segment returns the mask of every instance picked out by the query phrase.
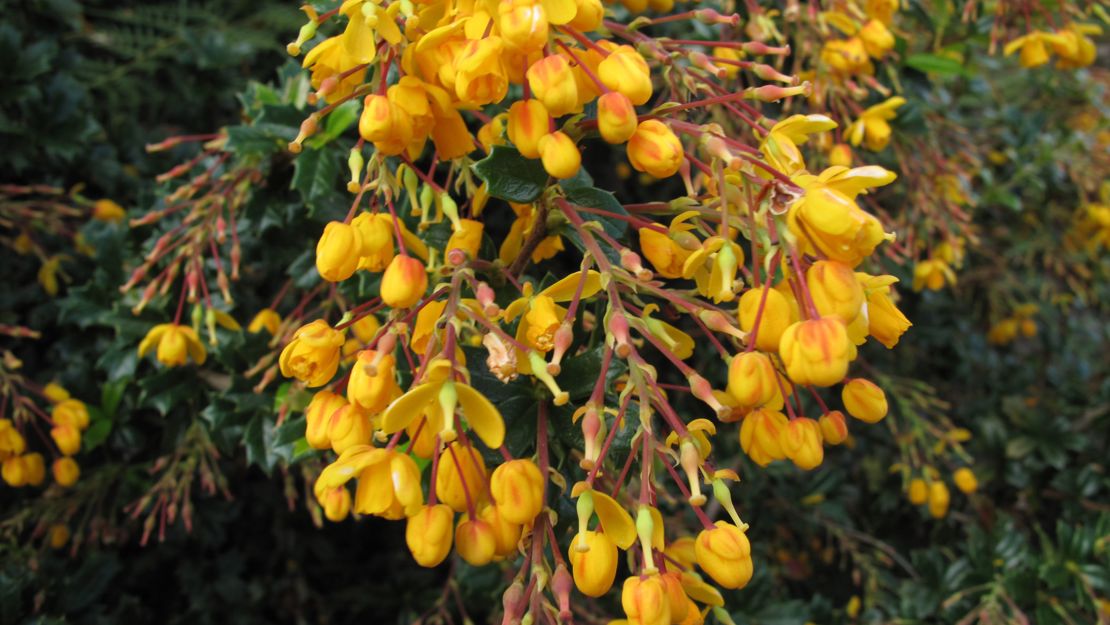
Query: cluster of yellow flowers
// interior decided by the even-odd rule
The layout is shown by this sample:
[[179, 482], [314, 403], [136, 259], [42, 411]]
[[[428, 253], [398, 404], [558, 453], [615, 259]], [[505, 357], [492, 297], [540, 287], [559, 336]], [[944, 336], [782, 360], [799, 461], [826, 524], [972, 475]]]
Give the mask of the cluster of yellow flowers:
[[1034, 304], [1025, 304], [1015, 308], [1012, 314], [994, 324], [989, 330], [987, 336], [988, 341], [995, 345], [1006, 345], [1014, 341], [1019, 335], [1028, 338], [1034, 337], [1037, 333], [1037, 326], [1033, 318], [1038, 313], [1038, 306]]
[[[25, 433], [29, 426], [39, 434], [44, 443], [48, 441], [35, 421], [41, 419], [50, 426], [49, 439], [57, 456], [51, 466], [54, 482], [63, 487], [69, 487], [76, 483], [80, 475], [80, 467], [73, 457], [80, 451], [82, 434], [89, 426], [89, 412], [84, 402], [71, 397], [66, 390], [56, 383], [51, 383], [40, 389], [29, 385], [18, 376], [9, 376], [5, 370], [3, 380], [8, 390], [12, 391], [14, 419], [0, 418], [0, 458], [3, 481], [11, 487], [40, 486], [45, 482], [45, 459], [41, 452], [29, 450]], [[14, 393], [16, 383], [35, 391], [51, 404], [50, 413], [46, 413], [27, 396]]]
[[1091, 65], [1096, 57], [1096, 46], [1089, 36], [1102, 34], [1102, 28], [1095, 24], [1070, 23], [1064, 27], [1053, 31], [1035, 30], [1012, 40], [1005, 45], [1004, 52], [1007, 56], [1018, 51], [1021, 65], [1027, 68], [1039, 67], [1048, 63], [1053, 53], [1057, 56], [1056, 68], [1061, 69], [1074, 69]]
[[[950, 490], [938, 471], [933, 467], [927, 467], [922, 476], [911, 479], [908, 486], [907, 495], [908, 500], [914, 505], [925, 505], [930, 515], [937, 519], [943, 518], [947, 513], [950, 505]], [[978, 481], [973, 471], [967, 467], [960, 467], [954, 471], [951, 477], [953, 483], [959, 491], [967, 495], [973, 494], [978, 488]]]

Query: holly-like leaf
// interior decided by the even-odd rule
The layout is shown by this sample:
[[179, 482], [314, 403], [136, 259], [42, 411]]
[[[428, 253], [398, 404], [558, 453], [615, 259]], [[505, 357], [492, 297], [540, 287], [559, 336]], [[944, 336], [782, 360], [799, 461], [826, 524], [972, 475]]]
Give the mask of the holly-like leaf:
[[532, 202], [540, 196], [547, 184], [548, 176], [539, 159], [525, 159], [515, 148], [503, 146], [494, 146], [490, 155], [474, 164], [473, 168], [478, 177], [486, 183], [490, 195], [504, 200], [522, 203]]

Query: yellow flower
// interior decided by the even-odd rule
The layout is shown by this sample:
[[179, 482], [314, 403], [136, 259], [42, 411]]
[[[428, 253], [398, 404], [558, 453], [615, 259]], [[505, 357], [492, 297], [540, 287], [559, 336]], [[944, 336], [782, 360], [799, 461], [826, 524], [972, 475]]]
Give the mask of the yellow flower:
[[335, 330], [324, 320], [316, 320], [296, 330], [292, 339], [285, 347], [280, 355], [279, 362], [282, 374], [288, 377], [294, 377], [312, 387], [322, 386], [332, 379], [338, 367], [340, 356], [340, 349], [344, 342], [344, 332]]
[[806, 271], [806, 282], [812, 299], [818, 312], [823, 316], [836, 317], [847, 325], [859, 315], [865, 300], [864, 291], [852, 269], [845, 264], [834, 261], [818, 260]]
[[414, 139], [414, 121], [405, 108], [392, 102], [386, 95], [372, 94], [365, 98], [358, 125], [360, 136], [367, 141], [372, 142], [377, 150], [386, 155], [396, 155], [405, 151]]
[[852, 145], [857, 146], [863, 143], [870, 151], [881, 151], [888, 145], [892, 131], [888, 121], [895, 118], [897, 109], [906, 103], [905, 99], [900, 96], [895, 96], [868, 108], [854, 121], [847, 127], [846, 133]]
[[961, 467], [954, 472], [953, 476], [953, 480], [958, 489], [965, 494], [972, 494], [978, 489], [978, 481], [973, 471], [969, 468], [965, 467]]
[[470, 259], [477, 258], [482, 239], [484, 227], [484, 222], [469, 219], [461, 219], [453, 226], [453, 232], [445, 248], [447, 253], [454, 249], [459, 249], [465, 252]]
[[383, 274], [380, 287], [380, 292], [382, 300], [385, 304], [393, 308], [408, 308], [414, 305], [422, 299], [427, 289], [428, 280], [425, 265], [418, 259], [405, 255], [396, 255]]
[[643, 105], [651, 98], [652, 88], [650, 70], [642, 55], [634, 48], [628, 45], [622, 45], [612, 49], [608, 55], [600, 63], [597, 68], [596, 75], [607, 88], [625, 95], [633, 105]]
[[51, 417], [55, 424], [72, 426], [81, 431], [86, 430], [89, 425], [89, 415], [87, 407], [85, 403], [79, 400], [70, 398], [62, 400], [55, 404], [51, 410]]
[[305, 410], [306, 420], [306, 441], [310, 447], [321, 450], [331, 448], [331, 440], [328, 435], [329, 425], [333, 416], [342, 408], [348, 404], [347, 400], [341, 396], [329, 391], [320, 391], [315, 394]]
[[0, 457], [11, 455], [19, 455], [23, 453], [26, 448], [26, 441], [18, 429], [14, 427], [13, 422], [9, 419], [0, 419]]
[[842, 400], [849, 415], [868, 423], [877, 423], [887, 416], [888, 404], [884, 391], [879, 387], [868, 380], [860, 378], [854, 378], [846, 383], [842, 390]]
[[863, 74], [872, 74], [874, 69], [869, 59], [864, 41], [858, 35], [845, 39], [832, 39], [825, 42], [820, 54], [821, 61], [829, 68], [834, 75], [843, 76], [849, 76]]
[[3, 460], [0, 470], [0, 476], [6, 484], [14, 488], [19, 488], [24, 486], [28, 483], [25, 464], [20, 456], [12, 456]]
[[453, 540], [454, 513], [448, 505], [442, 504], [422, 506], [420, 510], [407, 519], [405, 533], [406, 543], [415, 560], [420, 566], [431, 568], [440, 565], [450, 552]]
[[872, 19], [865, 24], [858, 32], [859, 37], [862, 41], [865, 49], [869, 56], [877, 60], [881, 58], [894, 47], [895, 41], [894, 37], [884, 23], [880, 20], [876, 19]]
[[316, 494], [317, 500], [323, 509], [325, 516], [329, 521], [338, 522], [345, 520], [349, 514], [351, 506], [351, 496], [349, 490], [344, 486], [339, 486]]
[[625, 580], [622, 588], [621, 603], [630, 625], [671, 625], [671, 614], [665, 586], [659, 575], [652, 575], [645, 577], [631, 576]]
[[354, 508], [360, 514], [368, 514], [392, 520], [398, 520], [417, 513], [424, 504], [419, 468], [411, 457], [406, 454], [384, 449], [379, 460], [370, 464], [359, 473]]
[[457, 512], [469, 512], [467, 496], [469, 492], [470, 502], [476, 508], [485, 503], [487, 490], [484, 486], [488, 481], [485, 463], [480, 454], [471, 446], [465, 446], [456, 440], [447, 446], [440, 452], [438, 469], [435, 486], [436, 492], [441, 501]]
[[842, 380], [847, 373], [849, 358], [850, 344], [844, 324], [834, 318], [818, 318], [795, 323], [788, 327], [781, 338], [779, 352], [788, 375], [794, 383], [803, 385], [830, 386]]
[[372, 415], [384, 410], [390, 402], [401, 395], [401, 390], [396, 381], [394, 373], [395, 361], [392, 354], [379, 354], [376, 350], [361, 350], [351, 371], [347, 387], [347, 394], [350, 402], [355, 403]]
[[[533, 205], [510, 202], [510, 206], [517, 216], [511, 225], [509, 233], [504, 240], [499, 250], [499, 260], [507, 265], [512, 263], [519, 254], [524, 242], [531, 234], [537, 224], [540, 214]], [[560, 251], [564, 249], [562, 238], [556, 233], [545, 237], [531, 254], [531, 261], [537, 263], [553, 257]]]
[[671, 222], [666, 233], [650, 228], [639, 228], [640, 247], [644, 255], [651, 262], [657, 273], [666, 278], [682, 278], [686, 262], [695, 251], [702, 249], [701, 244], [691, 232], [694, 226], [687, 222], [697, 215], [697, 211], [687, 211], [675, 217]]
[[532, 522], [542, 510], [544, 505], [543, 497], [545, 480], [537, 466], [530, 459], [515, 459], [499, 465], [490, 477], [490, 490], [501, 516], [514, 524], [524, 524]]
[[62, 261], [69, 258], [64, 255], [54, 255], [45, 260], [38, 271], [37, 276], [38, 281], [46, 293], [52, 296], [57, 295], [59, 288], [59, 274], [68, 281], [68, 277], [61, 268]]
[[1095, 24], [1087, 24], [1071, 23], [1065, 28], [1056, 32], [1057, 38], [1052, 41], [1053, 50], [1060, 58], [1057, 63], [1057, 67], [1061, 69], [1073, 69], [1089, 66], [1095, 61], [1097, 54], [1096, 46], [1088, 35], [1101, 35], [1103, 31], [1101, 27]]
[[605, 533], [590, 531], [576, 533], [568, 549], [568, 558], [571, 564], [574, 582], [579, 591], [590, 597], [600, 597], [607, 593], [614, 583], [617, 566], [617, 547]]
[[[765, 284], [762, 288], [748, 290], [740, 298], [738, 312], [741, 329], [746, 332], [757, 330], [754, 340], [757, 348], [766, 352], [777, 352], [781, 336], [790, 325], [796, 321], [796, 313], [782, 292]], [[763, 311], [757, 329], [755, 325], [762, 301]]]
[[574, 141], [567, 135], [559, 130], [541, 137], [537, 145], [545, 171], [551, 176], [558, 179], [565, 179], [570, 178], [577, 174], [581, 166], [581, 155]]
[[743, 352], [734, 356], [730, 364], [728, 376], [728, 392], [741, 406], [758, 407], [769, 403], [779, 394], [777, 374], [769, 357], [761, 352]]
[[845, 416], [841, 411], [834, 410], [824, 414], [819, 418], [818, 422], [823, 440], [830, 445], [838, 445], [844, 442], [848, 438], [848, 433]]
[[924, 288], [935, 291], [942, 289], [947, 284], [952, 285], [956, 284], [956, 275], [947, 262], [938, 258], [932, 258], [927, 260], [919, 261], [914, 268], [914, 278], [913, 287], [914, 291], [920, 291]]
[[819, 423], [811, 418], [799, 417], [789, 421], [786, 426], [780, 430], [780, 442], [784, 455], [788, 458], [799, 468], [806, 470], [811, 470], [821, 464], [823, 460], [823, 450], [821, 429]]
[[767, 466], [770, 462], [785, 458], [780, 441], [780, 431], [785, 428], [788, 422], [786, 416], [776, 410], [760, 408], [749, 413], [744, 419], [739, 433], [741, 446], [745, 453], [757, 464], [761, 466]]
[[248, 331], [252, 333], [257, 333], [264, 329], [271, 335], [275, 335], [277, 332], [282, 320], [280, 314], [274, 310], [269, 308], [264, 308], [257, 313], [252, 319], [248, 325]]
[[144, 356], [152, 349], [156, 347], [156, 357], [159, 362], [169, 367], [184, 365], [190, 357], [197, 365], [202, 365], [206, 359], [206, 350], [193, 328], [173, 323], [155, 325], [146, 335], [138, 347], [138, 353], [140, 358]]
[[744, 532], [733, 524], [723, 521], [717, 521], [713, 529], [703, 529], [698, 535], [695, 545], [697, 565], [723, 588], [734, 589], [744, 588], [751, 579], [753, 572], [750, 543]]
[[47, 533], [47, 544], [53, 549], [60, 549], [68, 543], [71, 534], [68, 526], [60, 523], [55, 523], [50, 526]]
[[928, 499], [928, 486], [924, 479], [918, 478], [913, 478], [910, 482], [907, 495], [910, 502], [914, 505], [923, 505]]
[[316, 248], [316, 268], [322, 278], [330, 282], [337, 282], [348, 279], [357, 269], [359, 261], [359, 255], [363, 245], [359, 230], [352, 225], [334, 221], [327, 224]]
[[370, 443], [372, 433], [369, 415], [356, 404], [346, 403], [333, 412], [328, 420], [326, 433], [332, 449], [335, 453], [340, 454], [349, 449]]
[[455, 59], [454, 66], [455, 70], [454, 85], [456, 94], [465, 107], [475, 107], [500, 101], [505, 97], [508, 86], [508, 79], [503, 61], [504, 42], [501, 37], [494, 35], [478, 40], [469, 40]]
[[1058, 40], [1056, 35], [1042, 31], [1033, 31], [1006, 44], [1004, 48], [1004, 54], [1008, 56], [1020, 49], [1020, 64], [1026, 68], [1034, 68], [1048, 63], [1050, 59], [1049, 50], [1049, 45]]
[[322, 90], [325, 101], [333, 102], [349, 95], [365, 80], [366, 68], [353, 71], [340, 81], [338, 76], [361, 65], [348, 53], [341, 34], [324, 40], [307, 53], [303, 61], [303, 68], [311, 68], [311, 83], [314, 89]]
[[539, 144], [542, 138], [550, 132], [550, 116], [543, 102], [537, 99], [528, 99], [514, 102], [509, 108], [507, 122], [507, 135], [519, 152], [527, 158], [535, 159], [540, 157]]
[[494, 528], [486, 521], [479, 518], [471, 518], [464, 515], [456, 527], [455, 532], [455, 543], [456, 551], [462, 559], [473, 566], [481, 566], [490, 563], [496, 554], [497, 543]]
[[889, 349], [893, 348], [898, 342], [902, 334], [912, 325], [902, 312], [895, 305], [891, 297], [893, 292], [892, 283], [899, 281], [895, 277], [887, 275], [874, 276], [864, 273], [856, 273], [866, 294], [867, 305], [868, 333]]
[[76, 461], [71, 457], [65, 456], [55, 460], [52, 466], [52, 472], [55, 482], [61, 486], [67, 488], [76, 483], [80, 475], [80, 468]]
[[931, 516], [937, 519], [943, 518], [946, 514], [949, 506], [950, 496], [949, 490], [943, 481], [935, 480], [929, 484], [928, 499], [928, 509]]
[[126, 217], [126, 211], [117, 203], [109, 199], [100, 199], [94, 203], [92, 215], [95, 220], [117, 223]]
[[882, 241], [888, 238], [878, 220], [857, 206], [855, 197], [867, 188], [886, 185], [897, 177], [894, 173], [877, 166], [855, 168], [830, 167], [817, 176], [802, 174], [795, 176], [795, 181], [806, 190], [803, 197], [793, 203], [787, 214], [787, 223], [791, 232], [798, 240], [801, 251], [816, 256], [821, 255], [854, 267], [873, 252]]
[[808, 141], [809, 135], [823, 132], [836, 128], [837, 123], [828, 117], [820, 114], [806, 115], [796, 114], [777, 122], [771, 129], [761, 143], [760, 149], [765, 158], [775, 169], [792, 176], [805, 170], [805, 163], [799, 147]]
[[567, 59], [560, 55], [549, 55], [531, 65], [527, 71], [526, 76], [534, 97], [541, 101], [551, 116], [557, 117], [581, 110], [577, 90], [577, 85]]
[[685, 157], [682, 144], [676, 135], [663, 122], [653, 119], [640, 122], [635, 132], [628, 141], [627, 154], [630, 163], [635, 170], [647, 173], [656, 178], [666, 178], [676, 173]]
[[[388, 435], [405, 428], [423, 414], [429, 419], [425, 427], [439, 433], [445, 442], [451, 442], [457, 437], [454, 428], [455, 411], [460, 408], [466, 423], [488, 447], [495, 449], [501, 446], [504, 438], [504, 421], [498, 409], [484, 396], [466, 383], [451, 380], [450, 364], [440, 358], [429, 365], [427, 376], [423, 382], [415, 385], [388, 406], [382, 416], [381, 429]], [[439, 475], [449, 474], [449, 467], [444, 466]]]
[[620, 144], [628, 141], [635, 132], [638, 125], [638, 118], [632, 103], [624, 94], [617, 91], [610, 91], [599, 98], [597, 102], [597, 110], [598, 130], [605, 141], [612, 144]]
[[488, 524], [493, 531], [495, 547], [494, 554], [495, 559], [505, 558], [515, 554], [522, 534], [523, 528], [521, 524], [512, 522], [505, 518], [498, 505], [486, 505], [479, 514], [479, 518]]

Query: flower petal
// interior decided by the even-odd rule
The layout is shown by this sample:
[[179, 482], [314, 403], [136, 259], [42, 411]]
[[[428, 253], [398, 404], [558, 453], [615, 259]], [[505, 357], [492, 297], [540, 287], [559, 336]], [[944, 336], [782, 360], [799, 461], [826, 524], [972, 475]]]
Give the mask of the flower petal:
[[629, 512], [612, 498], [601, 492], [595, 490], [591, 492], [595, 510], [605, 533], [620, 549], [628, 549], [637, 539], [636, 527]]
[[392, 402], [386, 409], [382, 415], [381, 426], [384, 433], [391, 434], [407, 427], [413, 420], [422, 415], [427, 404], [434, 400], [442, 384], [433, 382], [419, 385], [412, 388], [403, 395]]
[[497, 408], [483, 395], [471, 387], [463, 384], [456, 384], [458, 400], [468, 424], [485, 444], [492, 449], [499, 448], [503, 443], [505, 431], [504, 420]]

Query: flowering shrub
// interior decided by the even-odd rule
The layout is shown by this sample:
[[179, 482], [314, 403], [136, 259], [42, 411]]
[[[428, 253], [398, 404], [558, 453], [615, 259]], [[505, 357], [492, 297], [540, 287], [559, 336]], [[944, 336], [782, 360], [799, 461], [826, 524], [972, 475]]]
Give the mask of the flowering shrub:
[[[1107, 619], [1106, 487], [1098, 441], [1106, 438], [1105, 329], [1107, 210], [1106, 73], [1095, 67], [1102, 7], [870, 2], [692, 5], [584, 0], [387, 3], [310, 2], [285, 52], [298, 59], [242, 88], [240, 123], [221, 127], [204, 118], [146, 144], [146, 159], [166, 165], [128, 205], [23, 177], [0, 187], [0, 225], [13, 272], [28, 279], [4, 309], [0, 446], [4, 483], [16, 495], [2, 524], [13, 614], [73, 616], [94, 603], [106, 618], [141, 618], [177, 605], [183, 620], [242, 610], [251, 619], [298, 617], [419, 621], [702, 623], [887, 620], [1089, 622]], [[215, 573], [216, 584], [265, 584], [252, 596], [193, 599], [213, 576], [197, 561], [180, 569], [181, 593], [159, 607], [140, 572], [196, 542], [235, 561]], [[53, 589], [42, 581], [68, 557], [84, 566]], [[293, 606], [284, 586], [313, 598]], [[283, 538], [259, 540], [258, 525]]]

